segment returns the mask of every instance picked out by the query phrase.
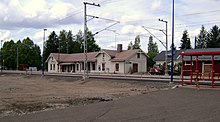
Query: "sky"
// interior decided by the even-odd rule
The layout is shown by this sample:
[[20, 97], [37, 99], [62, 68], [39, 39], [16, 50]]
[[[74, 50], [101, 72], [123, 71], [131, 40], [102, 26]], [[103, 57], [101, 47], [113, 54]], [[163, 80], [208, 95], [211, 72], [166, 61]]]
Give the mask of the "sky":
[[[100, 18], [93, 18], [87, 16], [87, 26], [92, 33], [100, 32], [94, 36], [98, 45], [103, 49], [116, 49], [115, 45], [119, 44], [123, 44], [123, 49], [127, 49], [127, 47], [130, 42], [134, 43], [135, 37], [140, 34], [141, 48], [143, 51], [147, 51], [147, 45], [149, 40], [149, 36], [152, 34], [156, 37], [152, 40], [157, 43], [160, 51], [165, 50], [165, 48], [159, 41], [165, 42], [166, 36], [161, 30], [165, 30], [166, 28], [165, 23], [157, 20], [162, 19], [168, 22], [168, 47], [170, 49], [172, 33], [172, 0], [82, 0], [8, 0], [1, 0], [0, 5], [0, 39], [4, 42], [11, 40], [17, 41], [29, 37], [38, 45], [42, 48], [43, 40], [43, 31], [46, 27], [46, 39], [53, 30], [59, 35], [60, 30], [71, 30], [74, 35], [78, 33], [79, 30], [83, 30], [84, 26], [84, 6], [83, 2], [87, 2], [91, 3], [100, 4], [100, 7], [87, 5], [87, 15], [92, 15]], [[202, 24], [208, 32], [212, 26], [216, 25], [220, 27], [220, 8], [219, 10], [220, 0], [175, 0], [174, 43], [177, 48], [180, 46], [180, 41], [184, 30], [188, 31], [192, 46], [194, 47], [194, 38], [199, 34]], [[106, 27], [111, 26], [110, 29]]]

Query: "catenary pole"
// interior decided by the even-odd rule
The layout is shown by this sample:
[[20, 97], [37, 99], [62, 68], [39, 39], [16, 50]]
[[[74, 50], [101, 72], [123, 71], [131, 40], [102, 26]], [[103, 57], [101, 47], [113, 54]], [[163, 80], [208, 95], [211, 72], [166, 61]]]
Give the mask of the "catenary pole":
[[42, 76], [44, 76], [44, 49], [45, 35], [45, 31], [47, 31], [47, 29], [43, 29], [44, 32], [43, 37], [43, 42], [42, 46], [43, 44], [42, 51]]
[[87, 57], [87, 5], [97, 6], [100, 7], [100, 5], [98, 4], [93, 3], [83, 2], [84, 6], [84, 53], [85, 57], [84, 62], [84, 70], [83, 68], [84, 71], [83, 80], [87, 80], [86, 79], [88, 76], [88, 66], [87, 62], [88, 64]]
[[166, 47], [165, 58], [165, 65], [166, 63], [165, 68], [165, 75], [168, 75], [168, 66], [167, 68], [168, 62], [167, 56], [168, 52], [168, 26], [167, 28], [168, 21], [162, 20], [164, 19], [159, 19], [159, 21], [164, 22], [165, 22], [166, 26], [166, 32], [164, 33], [163, 29], [162, 31], [165, 35], [166, 37], [166, 45], [165, 43]]

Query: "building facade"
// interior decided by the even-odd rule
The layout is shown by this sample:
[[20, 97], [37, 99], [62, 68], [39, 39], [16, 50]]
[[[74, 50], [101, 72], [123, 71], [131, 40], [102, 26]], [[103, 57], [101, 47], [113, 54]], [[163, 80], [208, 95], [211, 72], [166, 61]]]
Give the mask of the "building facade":
[[[147, 56], [141, 49], [131, 50], [122, 50], [122, 46], [123, 45], [119, 44], [117, 50], [106, 50], [104, 49], [98, 52], [91, 52], [87, 53], [88, 69], [89, 72], [113, 73], [127, 73], [142, 72], [146, 72], [147, 68]], [[84, 72], [84, 65], [85, 55], [84, 53], [68, 54], [51, 53], [47, 59], [46, 61], [48, 64], [48, 72]]]

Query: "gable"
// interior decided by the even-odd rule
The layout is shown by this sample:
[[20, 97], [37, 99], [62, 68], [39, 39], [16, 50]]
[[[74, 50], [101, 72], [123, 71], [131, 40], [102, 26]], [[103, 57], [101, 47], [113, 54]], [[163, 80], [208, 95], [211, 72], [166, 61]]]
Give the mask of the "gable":
[[110, 61], [123, 61], [128, 60], [135, 56], [136, 56], [137, 53], [142, 53], [147, 59], [147, 56], [142, 50], [138, 49], [134, 50], [126, 50], [116, 54], [116, 57]]

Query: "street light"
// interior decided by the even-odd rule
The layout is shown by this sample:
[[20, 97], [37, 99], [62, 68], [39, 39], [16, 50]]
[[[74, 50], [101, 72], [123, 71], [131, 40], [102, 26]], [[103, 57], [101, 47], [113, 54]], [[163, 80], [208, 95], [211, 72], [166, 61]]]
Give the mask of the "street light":
[[168, 46], [168, 30], [167, 26], [168, 22], [162, 19], [158, 19], [160, 20], [158, 21], [165, 22], [166, 26], [166, 31], [165, 33], [162, 29], [161, 31], [166, 35], [166, 47], [165, 60], [166, 63], [165, 68], [165, 75], [168, 75], [168, 70], [167, 66], [168, 62], [167, 60]]
[[44, 76], [44, 49], [45, 35], [45, 31], [47, 31], [47, 29], [43, 29], [44, 32], [43, 37], [43, 41], [42, 54], [42, 76]]
[[[172, 48], [172, 52], [171, 50], [172, 54], [171, 67], [171, 84], [173, 81], [173, 72], [174, 60], [173, 62], [174, 58], [173, 54], [174, 50], [174, 0], [172, 0], [172, 46], [171, 44]], [[182, 68], [182, 70], [183, 70], [183, 69]]]

